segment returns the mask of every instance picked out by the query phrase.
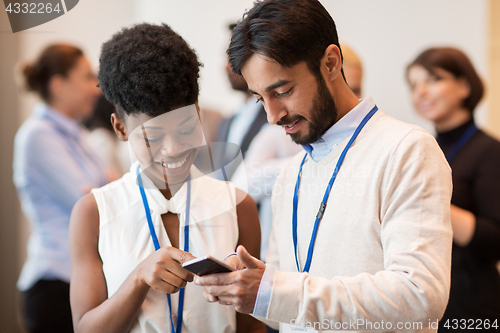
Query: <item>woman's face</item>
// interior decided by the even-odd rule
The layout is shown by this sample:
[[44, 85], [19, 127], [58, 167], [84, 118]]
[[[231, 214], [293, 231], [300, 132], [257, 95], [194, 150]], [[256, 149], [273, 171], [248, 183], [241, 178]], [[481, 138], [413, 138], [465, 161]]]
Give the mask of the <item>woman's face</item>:
[[437, 124], [450, 122], [455, 117], [459, 116], [464, 112], [463, 101], [470, 95], [470, 89], [468, 83], [462, 78], [457, 78], [451, 73], [439, 68], [435, 68], [435, 73], [430, 72], [420, 65], [413, 65], [408, 71], [408, 81], [410, 86], [412, 102], [417, 112], [425, 118]]
[[133, 129], [128, 136], [128, 140], [134, 153], [142, 168], [146, 173], [160, 189], [165, 188], [165, 182], [170, 185], [183, 183], [188, 175], [192, 164], [200, 148], [205, 142], [196, 106], [193, 105], [170, 111], [154, 118], [142, 114], [127, 116], [126, 125], [128, 129]]
[[101, 93], [100, 89], [97, 87], [98, 81], [86, 57], [82, 56], [77, 61], [75, 66], [68, 73], [66, 77], [61, 77], [57, 89], [54, 93], [56, 99], [69, 113], [74, 119], [82, 119], [91, 116], [98, 98]]

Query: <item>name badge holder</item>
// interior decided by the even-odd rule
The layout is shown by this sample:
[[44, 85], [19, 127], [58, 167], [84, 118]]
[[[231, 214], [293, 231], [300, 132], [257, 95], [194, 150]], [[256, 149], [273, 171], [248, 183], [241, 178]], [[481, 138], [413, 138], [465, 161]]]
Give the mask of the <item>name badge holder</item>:
[[[143, 187], [143, 183], [140, 174], [140, 165], [137, 168], [137, 178], [143, 203], [145, 210], [150, 233], [156, 252], [160, 248], [159, 242], [154, 227], [147, 198]], [[167, 293], [166, 293], [169, 310], [171, 327], [172, 333], [181, 333], [182, 329], [183, 311], [185, 291], [185, 288], [181, 288], [179, 292], [178, 312], [176, 329], [174, 329], [174, 325], [172, 313], [171, 296]], [[189, 224], [190, 202], [191, 191], [190, 176], [188, 174], [187, 183], [187, 188], [186, 209], [185, 214], [184, 237], [184, 251], [189, 253]]]
[[307, 152], [305, 155], [300, 165], [297, 179], [294, 191], [293, 202], [292, 225], [293, 239], [296, 265], [299, 272], [309, 272], [313, 254], [315, 240], [317, 235], [319, 224], [324, 214], [326, 207], [326, 203], [339, 170], [348, 151], [362, 129], [365, 125], [377, 111], [378, 107], [374, 106], [357, 127], [351, 138], [342, 152], [337, 163], [332, 176], [328, 184], [317, 214], [314, 225], [308, 249], [306, 262], [302, 271], [301, 271], [298, 258], [297, 232], [298, 226], [297, 216], [298, 204], [298, 196], [300, 184], [302, 168], [307, 157]]
[[[317, 214], [316, 217], [309, 245], [306, 262], [302, 271], [301, 271], [298, 258], [297, 232], [298, 226], [297, 216], [298, 204], [298, 192], [299, 192], [302, 168], [307, 157], [307, 152], [305, 155], [300, 165], [297, 179], [294, 191], [293, 202], [292, 225], [293, 239], [296, 265], [299, 272], [309, 272], [313, 254], [315, 240], [317, 235], [319, 224], [324, 214], [326, 207], [326, 203], [339, 170], [348, 151], [362, 129], [365, 125], [377, 111], [379, 107], [375, 106], [363, 119], [356, 129], [351, 138], [342, 152], [337, 163], [332, 176], [328, 184]], [[312, 328], [302, 328], [291, 324], [281, 323], [280, 327], [282, 331], [287, 333], [296, 332], [303, 332], [312, 333], [319, 332]]]

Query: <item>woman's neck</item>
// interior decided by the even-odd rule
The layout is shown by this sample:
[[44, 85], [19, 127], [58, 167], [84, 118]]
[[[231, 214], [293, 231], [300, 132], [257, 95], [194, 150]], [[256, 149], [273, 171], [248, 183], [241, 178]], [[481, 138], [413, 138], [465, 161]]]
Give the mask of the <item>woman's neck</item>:
[[465, 123], [470, 120], [472, 116], [471, 112], [465, 109], [460, 109], [455, 111], [452, 115], [441, 120], [435, 122], [435, 128], [437, 132], [446, 132], [454, 129]]
[[55, 101], [53, 101], [48, 103], [49, 106], [54, 109], [68, 117], [74, 120], [79, 121], [81, 120], [72, 113], [69, 108], [62, 104]]
[[160, 191], [167, 200], [171, 199], [173, 195], [172, 194], [169, 187], [168, 188], [168, 185], [166, 189], [160, 189]]
[[181, 187], [182, 187], [183, 183], [175, 184], [169, 184], [168, 182], [164, 181], [163, 182], [159, 180], [154, 178], [154, 176], [153, 175], [149, 175], [147, 176], [151, 179], [156, 179], [153, 181], [156, 186], [162, 194], [167, 200], [170, 200]]

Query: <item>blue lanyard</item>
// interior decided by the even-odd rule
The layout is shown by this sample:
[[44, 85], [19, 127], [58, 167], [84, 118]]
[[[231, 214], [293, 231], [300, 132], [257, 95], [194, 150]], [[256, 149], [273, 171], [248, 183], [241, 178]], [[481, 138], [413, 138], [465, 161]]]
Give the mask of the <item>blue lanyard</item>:
[[450, 149], [445, 155], [446, 158], [449, 164], [452, 160], [453, 160], [458, 153], [472, 137], [478, 130], [478, 129], [474, 123], [473, 122], [457, 141]]
[[[339, 170], [350, 147], [364, 126], [377, 111], [379, 107], [374, 106], [371, 111], [367, 114], [358, 126], [340, 156], [326, 190], [318, 212], [315, 221], [308, 249], [307, 257], [303, 272], [309, 272], [312, 259], [315, 241], [320, 220], [322, 219], [330, 192]], [[296, 265], [299, 272], [301, 272], [298, 260], [297, 243], [297, 220], [298, 198], [302, 168], [308, 154], [306, 153], [301, 163], [294, 191], [293, 202], [292, 227], [294, 247]]]
[[[140, 165], [137, 168], [137, 177], [142, 199], [145, 210], [150, 233], [156, 250], [160, 249], [159, 243], [153, 224], [152, 220], [149, 206], [148, 202], [143, 186], [142, 179], [140, 175]], [[175, 331], [173, 322], [171, 299], [170, 294], [167, 294], [167, 298], [169, 309], [170, 319], [171, 325], [171, 329], [173, 333], [181, 333], [182, 327], [183, 312], [185, 288], [181, 288], [179, 294], [179, 298], [177, 322], [177, 328]], [[189, 253], [189, 222], [190, 204], [191, 188], [190, 179], [190, 175], [188, 175], [187, 182], [187, 192], [185, 217], [184, 236], [184, 251]]]

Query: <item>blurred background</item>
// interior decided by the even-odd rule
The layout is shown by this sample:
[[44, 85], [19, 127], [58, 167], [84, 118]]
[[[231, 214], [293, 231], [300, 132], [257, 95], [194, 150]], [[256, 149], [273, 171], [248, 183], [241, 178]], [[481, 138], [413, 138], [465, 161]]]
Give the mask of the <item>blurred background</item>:
[[[244, 95], [231, 90], [224, 68], [226, 64], [225, 52], [229, 38], [228, 24], [238, 21], [246, 9], [252, 6], [253, 0], [187, 0], [84, 0], [65, 15], [37, 27], [12, 34], [4, 4], [0, 5], [0, 207], [0, 332], [22, 332], [18, 311], [18, 294], [15, 284], [26, 255], [26, 241], [29, 234], [29, 226], [22, 214], [12, 180], [12, 156], [14, 135], [21, 124], [29, 115], [37, 98], [22, 91], [16, 83], [13, 70], [20, 62], [33, 60], [45, 46], [53, 42], [67, 42], [82, 47], [96, 71], [101, 44], [122, 27], [141, 22], [167, 23], [183, 37], [197, 53], [202, 64], [200, 106], [229, 116], [244, 101]], [[500, 38], [500, 0], [494, 0], [321, 0], [336, 22], [341, 44], [349, 45], [360, 57], [364, 67], [363, 96], [372, 96], [382, 111], [398, 119], [419, 125], [432, 132], [432, 126], [416, 114], [411, 105], [405, 74], [406, 65], [427, 47], [447, 45], [460, 48], [469, 56], [486, 84], [486, 95], [475, 114], [477, 124], [495, 137], [500, 138]]]

